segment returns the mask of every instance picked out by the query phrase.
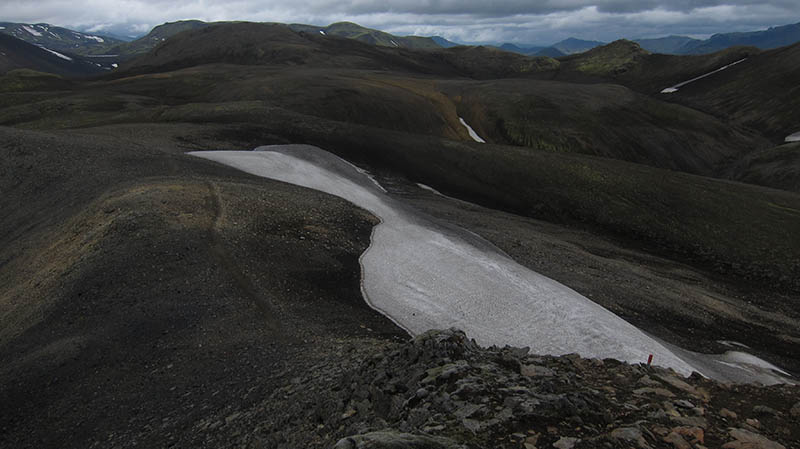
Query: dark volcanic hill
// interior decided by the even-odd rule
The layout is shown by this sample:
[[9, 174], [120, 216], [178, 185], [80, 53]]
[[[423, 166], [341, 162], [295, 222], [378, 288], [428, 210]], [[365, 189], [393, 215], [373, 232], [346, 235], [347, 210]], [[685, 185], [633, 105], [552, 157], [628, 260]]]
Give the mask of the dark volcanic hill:
[[798, 131], [800, 120], [800, 86], [796, 81], [800, 76], [800, 43], [785, 47], [779, 48], [748, 56], [746, 60], [714, 75], [686, 85], [673, 95], [670, 100], [691, 106], [727, 120], [733, 123], [756, 129], [777, 144], [782, 143], [785, 137]]
[[[294, 24], [288, 25], [292, 30], [348, 38], [374, 45], [388, 47], [418, 49], [434, 49], [443, 48], [437, 41], [430, 37], [410, 36], [397, 36], [381, 31], [364, 27], [351, 22], [337, 22], [326, 27], [322, 27], [310, 25]], [[455, 44], [447, 46], [455, 46]]]
[[[293, 31], [352, 39], [373, 45], [401, 48], [428, 49], [436, 49], [442, 47], [429, 37], [405, 36], [396, 36], [377, 30], [371, 29], [349, 22], [340, 22], [324, 27], [300, 24], [292, 24], [287, 26]], [[185, 20], [162, 24], [155, 27], [145, 36], [131, 42], [124, 42], [107, 48], [107, 52], [119, 55], [122, 60], [127, 60], [144, 55], [167, 39], [181, 32], [201, 29], [209, 26], [222, 25], [227, 22], [205, 22], [197, 20]], [[270, 26], [279, 24], [261, 24]]]
[[127, 60], [145, 54], [167, 39], [181, 32], [205, 27], [210, 24], [197, 20], [184, 20], [180, 21], [166, 23], [156, 26], [146, 35], [140, 38], [130, 42], [120, 42], [113, 46], [109, 47], [107, 51], [112, 54], [119, 55], [121, 60]]
[[759, 53], [759, 50], [751, 47], [735, 47], [709, 55], [685, 56], [667, 55], [649, 52], [633, 41], [620, 40], [595, 48], [582, 54], [574, 55], [560, 59], [561, 64], [557, 73], [553, 74], [554, 78], [567, 81], [580, 82], [611, 82], [624, 85], [647, 94], [656, 94], [665, 88], [686, 80], [708, 73], [723, 66]]

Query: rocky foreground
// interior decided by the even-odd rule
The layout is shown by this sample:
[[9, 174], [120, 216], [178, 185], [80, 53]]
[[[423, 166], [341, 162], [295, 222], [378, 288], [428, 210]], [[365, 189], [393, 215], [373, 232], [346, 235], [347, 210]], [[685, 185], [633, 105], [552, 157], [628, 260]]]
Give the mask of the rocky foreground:
[[209, 444], [220, 429], [234, 427], [235, 446], [249, 447], [416, 448], [678, 448], [800, 448], [800, 387], [786, 386], [725, 385], [696, 375], [684, 379], [670, 370], [644, 365], [631, 365], [612, 360], [585, 359], [573, 354], [560, 357], [529, 355], [527, 348], [480, 348], [460, 330], [430, 331], [408, 342], [342, 348], [341, 358], [309, 368], [306, 375], [293, 378], [248, 412], [209, 418], [196, 426], [195, 431], [207, 434]]

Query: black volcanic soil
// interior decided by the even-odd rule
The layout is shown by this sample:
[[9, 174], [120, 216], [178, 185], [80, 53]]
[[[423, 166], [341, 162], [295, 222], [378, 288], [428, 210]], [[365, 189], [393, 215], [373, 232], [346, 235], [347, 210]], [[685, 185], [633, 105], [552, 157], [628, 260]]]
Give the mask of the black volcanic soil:
[[4, 324], [0, 337], [0, 447], [88, 447], [122, 438], [124, 446], [164, 447], [190, 437], [192, 425], [203, 416], [259, 400], [321, 356], [327, 359], [340, 345], [407, 337], [402, 331], [367, 307], [361, 299], [359, 257], [367, 245], [375, 218], [349, 204], [313, 191], [256, 178], [181, 153], [188, 149], [173, 139], [174, 129], [165, 127], [137, 128], [138, 139], [35, 133], [3, 129], [4, 187], [3, 210], [13, 211], [2, 220], [5, 252], [1, 268], [0, 311]]

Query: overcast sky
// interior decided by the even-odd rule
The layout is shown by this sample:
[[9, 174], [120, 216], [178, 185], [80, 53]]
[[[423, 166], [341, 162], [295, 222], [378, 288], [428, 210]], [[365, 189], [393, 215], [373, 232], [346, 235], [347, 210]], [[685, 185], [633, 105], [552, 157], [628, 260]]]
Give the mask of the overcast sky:
[[550, 44], [568, 37], [606, 41], [622, 38], [654, 37], [677, 34], [705, 37], [713, 33], [764, 29], [770, 26], [800, 22], [800, 8], [796, 0], [192, 0], [0, 0], [0, 21], [23, 22], [42, 22], [99, 33], [112, 32], [128, 34], [143, 34], [159, 23], [184, 19], [269, 21], [323, 25], [345, 20], [397, 34], [439, 35], [463, 43], [488, 42], [506, 42], [534, 44]]

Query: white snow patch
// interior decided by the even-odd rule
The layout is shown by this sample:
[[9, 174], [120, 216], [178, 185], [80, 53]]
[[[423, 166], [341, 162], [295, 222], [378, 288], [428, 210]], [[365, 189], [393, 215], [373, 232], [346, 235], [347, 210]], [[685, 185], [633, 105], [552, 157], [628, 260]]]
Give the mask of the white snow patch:
[[446, 196], [441, 193], [437, 190], [431, 187], [421, 183], [416, 183], [417, 186], [424, 190], [434, 193], [434, 194], [439, 196], [446, 197]]
[[483, 139], [467, 124], [463, 118], [459, 117], [459, 120], [462, 125], [466, 128], [468, 132], [470, 137], [475, 141], [481, 143], [486, 143], [484, 139]]
[[43, 35], [40, 32], [26, 25], [22, 25], [22, 28], [26, 31], [32, 35], [37, 37], [41, 37]]
[[323, 30], [319, 30], [319, 33], [322, 35], [326, 35], [326, 34]]
[[720, 363], [726, 363], [745, 367], [758, 368], [774, 371], [786, 376], [791, 376], [789, 373], [757, 357], [747, 353], [736, 351], [728, 351], [720, 357]]
[[666, 88], [661, 91], [662, 94], [667, 94], [676, 92], [682, 87], [688, 84], [701, 79], [705, 78], [728, 68], [738, 64], [746, 60], [747, 58], [742, 59], [734, 62], [724, 66], [720, 68], [705, 74], [691, 79], [677, 84], [671, 87]]
[[390, 40], [390, 41], [395, 47], [399, 47], [399, 46], [394, 40]]
[[0, 30], [2, 30], [7, 29], [5, 27], [1, 26], [0, 25]]
[[521, 266], [487, 243], [474, 244], [475, 238], [437, 225], [386, 195], [340, 159], [315, 147], [296, 146], [260, 147], [257, 152], [194, 152], [190, 154], [226, 164], [249, 173], [320, 190], [346, 199], [378, 216], [382, 222], [373, 229], [371, 245], [362, 256], [362, 288], [366, 302], [414, 335], [435, 328], [459, 327], [482, 345], [499, 345], [530, 346], [535, 353], [557, 355], [575, 352], [585, 357], [605, 358], [610, 357], [634, 363], [644, 363], [652, 353], [660, 365], [670, 367], [685, 375], [697, 369], [676, 356], [661, 344], [604, 308], [563, 285]]
[[104, 39], [100, 37], [96, 36], [86, 36], [87, 40], [88, 39], [94, 40], [100, 43], [103, 43], [104, 41]]
[[113, 63], [110, 65], [114, 68], [118, 68], [118, 64], [117, 63]]
[[54, 37], [58, 39], [61, 39], [60, 36], [57, 35], [51, 31], [48, 31], [49, 34]]
[[[753, 355], [738, 351], [729, 351], [722, 354], [706, 354], [690, 351], [662, 341], [661, 343], [679, 357], [696, 368], [702, 375], [722, 382], [747, 383], [757, 382], [767, 385], [787, 383], [796, 385], [797, 381], [784, 371], [777, 367]], [[742, 348], [747, 348], [742, 343], [726, 341]]]
[[800, 142], [800, 132], [796, 132], [796, 133], [790, 135], [785, 138], [785, 142]]
[[384, 193], [387, 193], [386, 189], [378, 182], [370, 172], [355, 165], [346, 160], [342, 159], [342, 161], [353, 167], [356, 171], [365, 176], [379, 189]]
[[750, 349], [749, 346], [745, 345], [745, 344], [734, 341], [726, 340], [718, 340], [718, 343], [730, 347], [737, 347], [741, 348]]
[[65, 60], [72, 61], [73, 59], [67, 56], [57, 52], [44, 47], [38, 47], [56, 56]]

